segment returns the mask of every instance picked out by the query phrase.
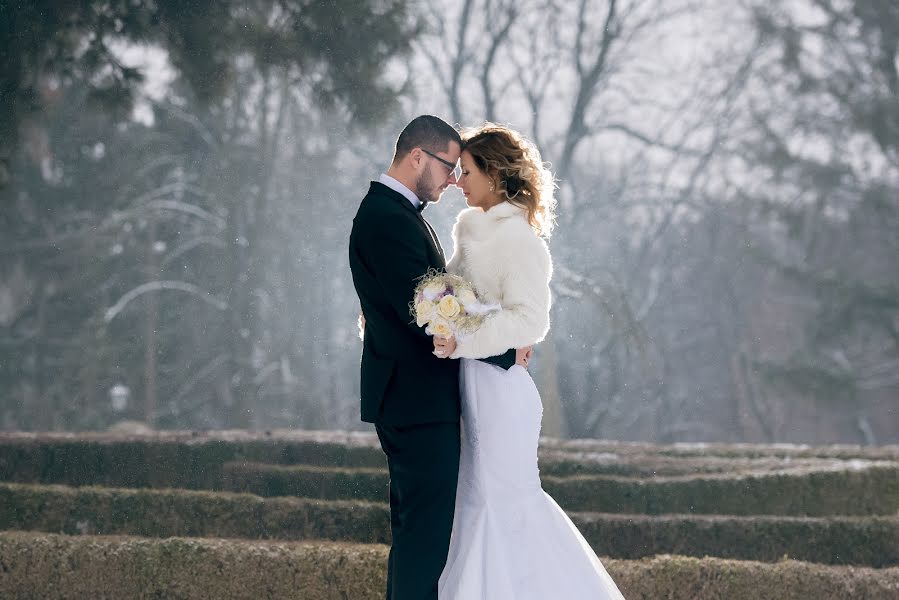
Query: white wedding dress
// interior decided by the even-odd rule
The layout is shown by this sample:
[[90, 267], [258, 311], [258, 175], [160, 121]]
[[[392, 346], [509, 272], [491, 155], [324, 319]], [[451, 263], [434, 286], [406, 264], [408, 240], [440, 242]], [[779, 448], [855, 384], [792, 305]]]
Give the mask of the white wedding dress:
[[487, 210], [467, 209], [460, 213], [453, 231], [456, 250], [446, 269], [471, 282], [485, 301], [500, 303], [502, 310], [489, 316], [472, 335], [460, 336], [451, 358], [461, 360], [461, 452], [454, 520], [448, 557], [437, 588], [439, 600], [615, 600], [623, 597], [587, 542], [554, 500], [542, 490], [538, 472], [537, 451], [543, 410], [539, 393], [527, 370], [517, 365], [508, 370], [474, 359], [500, 354], [509, 348], [523, 347], [542, 341], [549, 328], [551, 257], [546, 243], [536, 235], [522, 209], [510, 203], [502, 203]]
[[517, 365], [508, 370], [476, 360], [462, 358], [461, 373], [462, 409], [462, 447], [453, 529], [447, 561], [439, 582], [438, 597], [442, 600], [607, 600], [624, 598], [587, 542], [554, 500], [542, 490], [537, 465], [537, 452], [542, 414], [541, 398], [527, 370]]

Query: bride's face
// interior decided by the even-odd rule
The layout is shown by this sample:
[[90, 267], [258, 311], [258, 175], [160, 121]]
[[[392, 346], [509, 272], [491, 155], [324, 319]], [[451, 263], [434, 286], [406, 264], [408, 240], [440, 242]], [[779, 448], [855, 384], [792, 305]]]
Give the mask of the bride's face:
[[456, 185], [461, 188], [467, 204], [470, 207], [487, 210], [501, 201], [500, 195], [490, 189], [492, 181], [486, 173], [478, 168], [471, 154], [467, 151], [463, 151], [461, 155], [461, 174]]

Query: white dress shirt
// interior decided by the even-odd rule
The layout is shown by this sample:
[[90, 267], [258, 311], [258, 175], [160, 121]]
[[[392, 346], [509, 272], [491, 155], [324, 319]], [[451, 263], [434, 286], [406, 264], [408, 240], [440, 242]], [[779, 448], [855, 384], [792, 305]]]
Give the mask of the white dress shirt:
[[414, 208], [418, 208], [421, 202], [417, 195], [399, 181], [385, 173], [386, 174], [381, 174], [378, 181], [382, 184], [401, 194], [411, 202]]

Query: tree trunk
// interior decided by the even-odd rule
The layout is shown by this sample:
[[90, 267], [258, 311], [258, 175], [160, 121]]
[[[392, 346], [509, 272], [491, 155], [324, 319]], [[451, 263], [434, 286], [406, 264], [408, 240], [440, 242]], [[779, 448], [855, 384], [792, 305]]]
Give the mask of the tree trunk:
[[552, 331], [550, 331], [544, 340], [534, 350], [539, 353], [538, 361], [539, 371], [540, 391], [543, 407], [543, 417], [541, 435], [548, 437], [562, 438], [567, 435], [563, 410], [561, 403], [558, 379], [558, 355], [555, 345]]
[[37, 291], [38, 303], [37, 310], [36, 329], [33, 339], [34, 364], [33, 379], [35, 391], [35, 398], [41, 412], [41, 417], [39, 429], [48, 430], [52, 428], [52, 416], [57, 412], [51, 403], [51, 399], [47, 394], [45, 378], [45, 342], [47, 333], [47, 293], [44, 278], [40, 276], [38, 280]]
[[[159, 304], [159, 295], [155, 292], [145, 294], [145, 302], [146, 310], [145, 314], [144, 339], [145, 358], [144, 363], [144, 420], [149, 427], [155, 428], [157, 408], [157, 335]], [[159, 278], [159, 266], [154, 246], [156, 239], [156, 223], [155, 216], [151, 214], [149, 218], [148, 233], [146, 252], [146, 265], [147, 281], [153, 281]]]

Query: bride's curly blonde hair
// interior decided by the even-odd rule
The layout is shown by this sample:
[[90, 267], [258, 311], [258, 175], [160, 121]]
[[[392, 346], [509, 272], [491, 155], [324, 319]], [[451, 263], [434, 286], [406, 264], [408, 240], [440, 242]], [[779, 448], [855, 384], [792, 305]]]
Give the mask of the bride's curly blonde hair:
[[543, 162], [536, 146], [513, 129], [492, 123], [487, 123], [480, 127], [463, 131], [462, 151], [469, 152], [478, 168], [494, 182], [495, 189], [504, 195], [507, 201], [526, 210], [528, 221], [538, 235], [549, 238], [555, 220], [554, 176]]

